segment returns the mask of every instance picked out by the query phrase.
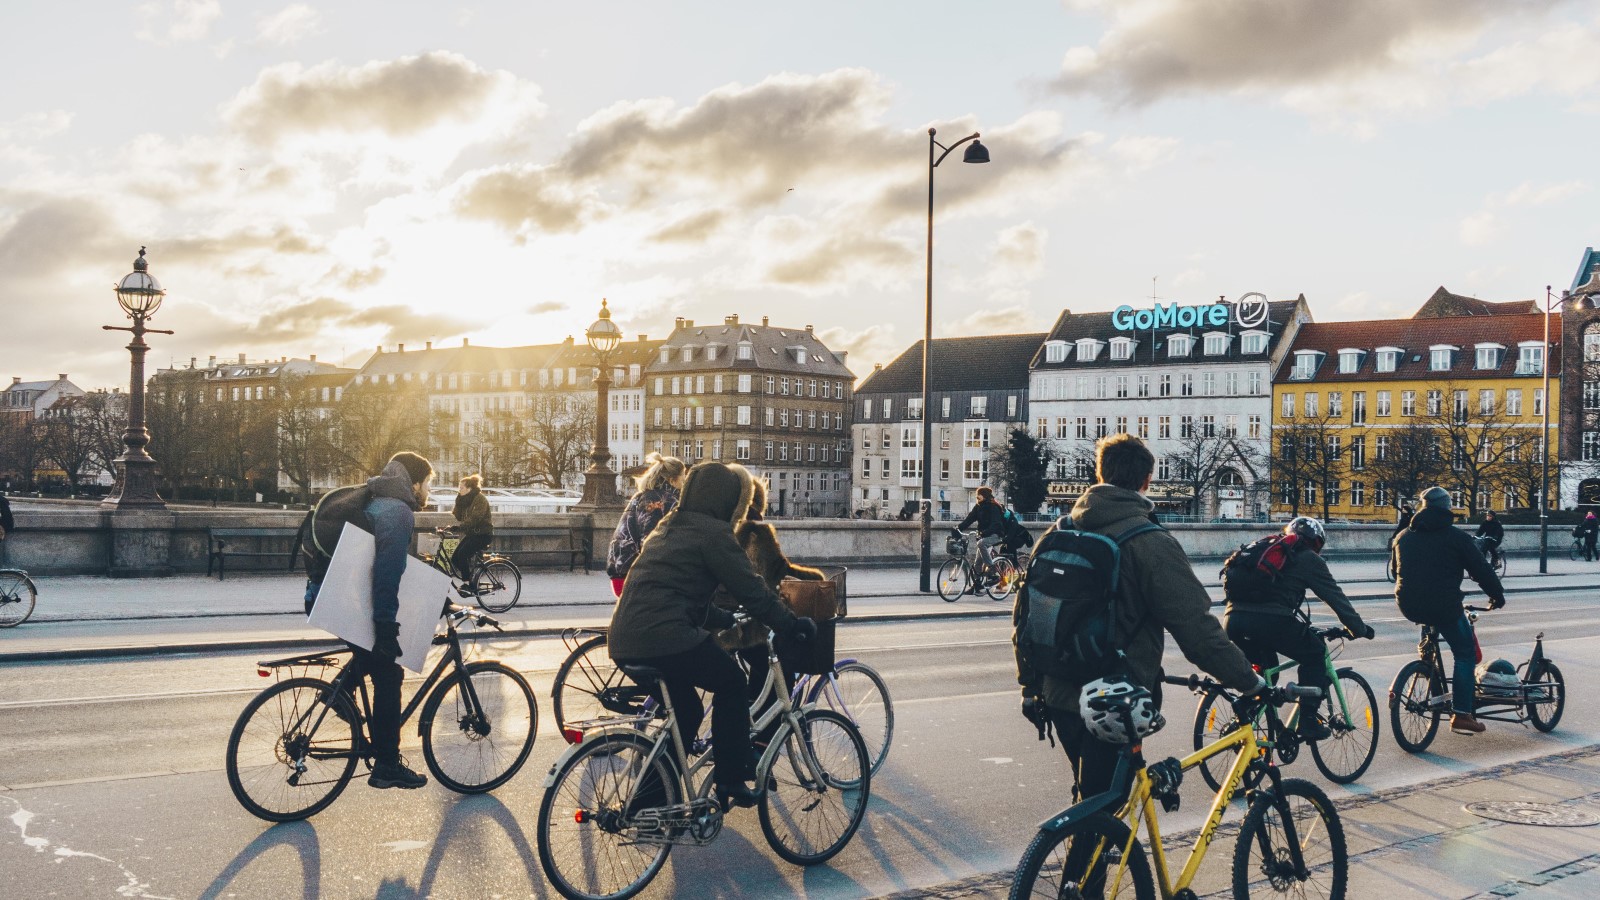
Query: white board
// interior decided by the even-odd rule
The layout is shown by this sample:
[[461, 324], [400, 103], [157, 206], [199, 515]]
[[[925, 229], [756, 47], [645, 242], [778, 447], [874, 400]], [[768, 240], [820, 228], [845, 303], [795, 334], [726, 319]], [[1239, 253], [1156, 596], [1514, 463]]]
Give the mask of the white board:
[[[375, 541], [372, 535], [350, 523], [346, 523], [307, 623], [370, 651], [375, 641], [372, 594], [372, 572], [375, 556]], [[422, 672], [433, 635], [451, 587], [450, 577], [409, 554], [398, 591], [399, 605], [397, 620], [400, 625], [399, 643], [403, 653], [397, 662], [415, 672]]]

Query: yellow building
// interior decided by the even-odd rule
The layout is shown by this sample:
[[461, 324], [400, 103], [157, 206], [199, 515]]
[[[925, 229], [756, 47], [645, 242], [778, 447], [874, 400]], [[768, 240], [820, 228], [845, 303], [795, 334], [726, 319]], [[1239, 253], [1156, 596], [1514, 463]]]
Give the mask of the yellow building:
[[[1548, 421], [1553, 493], [1558, 410], [1544, 410], [1545, 400], [1559, 398], [1559, 367], [1545, 373], [1544, 317], [1521, 304], [1482, 304], [1483, 314], [1428, 318], [1307, 324], [1300, 329], [1273, 383], [1272, 481], [1273, 512], [1281, 517], [1297, 514], [1351, 521], [1393, 521], [1399, 504], [1437, 483], [1451, 490], [1458, 513], [1478, 516], [1483, 511], [1536, 507], [1541, 483], [1541, 427]], [[1551, 357], [1559, 361], [1560, 317], [1551, 320]]]

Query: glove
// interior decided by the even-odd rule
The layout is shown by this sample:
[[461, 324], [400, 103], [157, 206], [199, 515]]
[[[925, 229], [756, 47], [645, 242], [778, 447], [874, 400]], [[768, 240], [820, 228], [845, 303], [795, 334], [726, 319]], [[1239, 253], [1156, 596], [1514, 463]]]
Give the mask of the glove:
[[1025, 718], [1037, 728], [1039, 741], [1044, 741], [1048, 739], [1054, 748], [1055, 743], [1052, 733], [1052, 722], [1047, 708], [1041, 698], [1024, 695], [1022, 699], [1021, 710]]
[[720, 631], [734, 626], [737, 621], [733, 613], [713, 604], [708, 609], [705, 620], [704, 627], [711, 631]]
[[789, 638], [796, 643], [803, 644], [808, 643], [815, 638], [817, 631], [816, 623], [810, 617], [797, 617], [790, 627], [788, 633]]
[[375, 622], [376, 636], [372, 651], [375, 655], [391, 660], [396, 660], [402, 653], [398, 640], [399, 626], [398, 622]]
[[1257, 674], [1257, 682], [1256, 686], [1242, 693], [1232, 706], [1236, 716], [1241, 719], [1252, 719], [1264, 701], [1266, 693], [1270, 686], [1263, 677]]
[[1347, 631], [1355, 638], [1371, 640], [1376, 638], [1376, 634], [1375, 628], [1369, 624], [1363, 623], [1356, 627], [1347, 627]]
[[1504, 607], [1506, 603], [1504, 596], [1498, 596], [1500, 597], [1491, 598], [1489, 608], [1492, 610], [1498, 610]]

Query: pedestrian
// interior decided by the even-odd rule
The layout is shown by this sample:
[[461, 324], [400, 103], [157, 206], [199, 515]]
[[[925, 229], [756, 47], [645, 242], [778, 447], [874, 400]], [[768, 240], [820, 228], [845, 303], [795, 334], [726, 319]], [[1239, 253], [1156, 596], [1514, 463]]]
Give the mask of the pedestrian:
[[1595, 512], [1589, 511], [1580, 526], [1585, 559], [1587, 561], [1595, 561], [1600, 555], [1597, 551], [1597, 536], [1600, 536], [1600, 523], [1597, 519]]
[[12, 510], [4, 491], [0, 491], [0, 562], [6, 558], [5, 548], [3, 543], [8, 535], [14, 530], [15, 526]]
[[[473, 567], [478, 557], [489, 545], [493, 536], [492, 512], [487, 498], [482, 490], [482, 477], [478, 474], [468, 474], [461, 479], [460, 488], [452, 509], [453, 516], [459, 524], [451, 528], [463, 535], [451, 557], [451, 565], [461, 580], [467, 581], [471, 580]], [[463, 589], [463, 596], [472, 589], [470, 585]]]
[[688, 468], [681, 459], [652, 452], [646, 458], [647, 470], [635, 478], [636, 491], [627, 503], [608, 547], [606, 571], [612, 582], [614, 593], [620, 599], [627, 574], [640, 552], [645, 540], [667, 514], [676, 507]]

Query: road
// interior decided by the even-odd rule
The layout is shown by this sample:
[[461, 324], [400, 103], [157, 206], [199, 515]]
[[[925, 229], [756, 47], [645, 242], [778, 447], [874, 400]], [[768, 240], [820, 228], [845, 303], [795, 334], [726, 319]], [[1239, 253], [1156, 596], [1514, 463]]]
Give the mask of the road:
[[[537, 864], [534, 831], [542, 777], [563, 746], [548, 716], [549, 685], [564, 648], [556, 638], [495, 641], [482, 649], [528, 673], [542, 702], [539, 740], [522, 774], [492, 795], [460, 798], [433, 784], [417, 792], [374, 791], [357, 782], [334, 806], [308, 822], [272, 827], [245, 814], [232, 798], [221, 769], [226, 736], [240, 708], [263, 685], [252, 662], [270, 653], [209, 653], [7, 665], [0, 701], [0, 865], [7, 897], [554, 897]], [[840, 651], [872, 662], [888, 679], [898, 716], [894, 752], [877, 780], [868, 819], [854, 842], [829, 864], [804, 871], [784, 863], [764, 844], [753, 812], [736, 811], [720, 840], [708, 848], [677, 848], [649, 895], [867, 897], [933, 886], [1014, 867], [1037, 822], [1065, 805], [1070, 782], [1061, 752], [1035, 740], [1033, 729], [1018, 715], [1007, 623], [999, 618], [851, 623], [840, 630]], [[1480, 621], [1479, 638], [1489, 654], [1521, 662], [1542, 629], [1548, 654], [1562, 665], [1572, 697], [1559, 730], [1547, 736], [1504, 723], [1473, 739], [1443, 733], [1427, 755], [1400, 753], [1385, 731], [1376, 763], [1362, 784], [1329, 790], [1336, 801], [1600, 743], [1585, 701], [1600, 685], [1600, 617], [1593, 615], [1593, 589], [1514, 596], [1512, 606]], [[1357, 605], [1379, 630], [1378, 640], [1347, 644], [1342, 661], [1366, 673], [1381, 697], [1397, 668], [1415, 655], [1416, 628], [1395, 617], [1391, 602], [1368, 600]], [[1170, 693], [1165, 706], [1173, 724], [1145, 746], [1152, 759], [1186, 750], [1192, 700]], [[1205, 807], [1202, 783], [1189, 779], [1182, 811], [1162, 824], [1170, 832], [1196, 826]], [[1224, 876], [1208, 866], [1202, 883], [1221, 888]], [[1323, 782], [1306, 759], [1294, 773]], [[1185, 673], [1193, 668], [1172, 654], [1167, 669]], [[420, 749], [408, 749], [420, 769]]]

